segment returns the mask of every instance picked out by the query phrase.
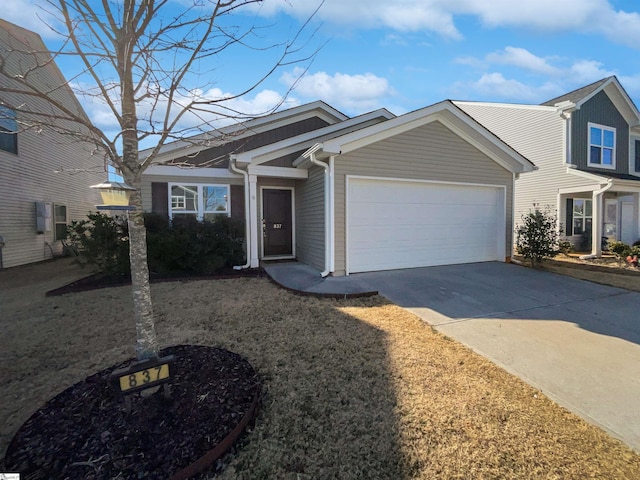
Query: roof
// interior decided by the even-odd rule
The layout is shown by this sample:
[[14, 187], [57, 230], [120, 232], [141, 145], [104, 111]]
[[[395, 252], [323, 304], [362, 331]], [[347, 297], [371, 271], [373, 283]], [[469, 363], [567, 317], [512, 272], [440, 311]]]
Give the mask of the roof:
[[432, 105], [365, 128], [336, 137], [315, 145], [294, 162], [294, 166], [300, 166], [305, 165], [312, 153], [322, 157], [346, 153], [368, 145], [436, 121], [442, 123], [461, 137], [498, 163], [504, 168], [514, 173], [519, 173], [535, 170], [535, 165], [529, 160], [503, 141], [458, 107], [449, 99]]
[[570, 92], [542, 103], [543, 106], [554, 106], [559, 103], [567, 101], [576, 104], [593, 93], [600, 88], [606, 83], [616, 77], [610, 76], [597, 81], [585, 86], [579, 88]]

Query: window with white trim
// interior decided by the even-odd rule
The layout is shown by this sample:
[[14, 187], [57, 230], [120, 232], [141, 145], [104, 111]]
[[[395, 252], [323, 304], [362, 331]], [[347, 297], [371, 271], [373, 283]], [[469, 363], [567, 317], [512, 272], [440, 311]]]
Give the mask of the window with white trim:
[[616, 136], [616, 132], [615, 128], [590, 123], [588, 124], [589, 134], [589, 150], [588, 165], [601, 168], [615, 169]]
[[173, 183], [168, 186], [169, 190], [170, 204], [169, 214], [172, 219], [178, 216], [191, 217], [198, 220], [212, 220], [218, 215], [230, 215], [230, 192], [229, 185], [182, 184], [175, 184]]
[[63, 240], [67, 238], [67, 207], [64, 205], [54, 204], [54, 211], [55, 233], [55, 240]]
[[587, 234], [591, 232], [592, 228], [592, 199], [569, 198], [571, 199], [567, 199], [567, 217], [566, 234], [567, 236]]
[[17, 135], [17, 126], [16, 113], [15, 111], [4, 106], [0, 105], [0, 150], [15, 154], [18, 154]]
[[634, 141], [634, 172], [636, 173], [640, 173], [640, 140], [636, 139]]

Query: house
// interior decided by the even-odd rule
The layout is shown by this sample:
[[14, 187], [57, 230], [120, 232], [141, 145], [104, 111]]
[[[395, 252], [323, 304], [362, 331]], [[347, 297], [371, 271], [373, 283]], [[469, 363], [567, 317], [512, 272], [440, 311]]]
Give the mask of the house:
[[459, 107], [523, 155], [535, 163], [538, 168], [535, 172], [522, 176], [516, 181], [515, 198], [515, 221], [532, 209], [534, 203], [542, 207], [550, 206], [557, 213], [564, 237], [581, 250], [598, 257], [601, 253], [602, 237], [631, 244], [640, 238], [640, 113], [615, 76], [611, 76], [538, 105], [523, 105], [475, 102], [453, 102]]
[[34, 123], [34, 112], [51, 113], [53, 108], [47, 102], [19, 92], [22, 87], [13, 80], [16, 75], [28, 76], [32, 84], [54, 96], [79, 115], [86, 116], [74, 94], [52, 59], [39, 35], [0, 19], [0, 269], [48, 259], [63, 252], [60, 239], [64, 238], [67, 225], [74, 220], [84, 218], [99, 202], [99, 194], [88, 186], [105, 181], [104, 160], [92, 157], [93, 147], [52, 128], [44, 128]]
[[174, 218], [186, 215], [201, 219], [223, 214], [242, 220], [246, 226], [247, 267], [256, 267], [264, 260], [294, 258], [318, 268], [324, 275], [342, 275], [358, 272], [424, 266], [510, 259], [512, 247], [514, 178], [534, 169], [534, 164], [448, 100], [398, 117], [383, 109], [350, 118], [322, 102], [315, 102], [223, 129], [213, 135], [204, 135], [168, 145], [156, 162], [143, 173], [143, 208]]

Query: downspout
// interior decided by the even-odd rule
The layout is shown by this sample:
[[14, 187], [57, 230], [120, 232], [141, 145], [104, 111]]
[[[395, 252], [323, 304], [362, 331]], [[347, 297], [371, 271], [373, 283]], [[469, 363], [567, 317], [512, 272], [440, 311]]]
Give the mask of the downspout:
[[240, 270], [250, 268], [250, 233], [249, 229], [250, 215], [250, 207], [249, 203], [250, 197], [249, 186], [249, 175], [247, 171], [238, 168], [236, 164], [236, 155], [230, 155], [229, 162], [229, 167], [234, 172], [243, 175], [244, 179], [245, 209], [245, 231], [246, 253], [246, 263], [243, 265], [233, 266], [233, 270]]
[[589, 255], [585, 255], [578, 257], [581, 259], [590, 259], [599, 258], [602, 252], [601, 248], [602, 226], [604, 215], [602, 198], [604, 193], [612, 187], [613, 183], [611, 179], [609, 179], [607, 185], [593, 192], [592, 200], [593, 202], [593, 209], [597, 217], [597, 222], [592, 222], [592, 227], [593, 231], [592, 236], [592, 253]]
[[311, 152], [309, 159], [311, 163], [324, 169], [324, 188], [325, 196], [324, 203], [325, 225], [325, 268], [320, 274], [323, 278], [329, 275], [330, 271], [330, 266], [331, 258], [330, 260], [331, 247], [330, 243], [331, 239], [331, 217], [330, 219], [331, 211], [330, 201], [331, 195], [330, 188], [331, 184], [330, 177], [330, 166], [326, 163], [317, 160], [315, 156], [316, 151], [315, 150]]

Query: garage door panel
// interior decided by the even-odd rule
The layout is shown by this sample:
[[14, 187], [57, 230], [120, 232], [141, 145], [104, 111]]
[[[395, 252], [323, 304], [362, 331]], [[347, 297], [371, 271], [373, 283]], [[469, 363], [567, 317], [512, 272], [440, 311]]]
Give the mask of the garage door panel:
[[349, 179], [349, 187], [347, 236], [349, 272], [366, 271], [497, 260], [500, 231], [501, 199], [505, 190], [494, 187], [485, 187], [385, 180]]

